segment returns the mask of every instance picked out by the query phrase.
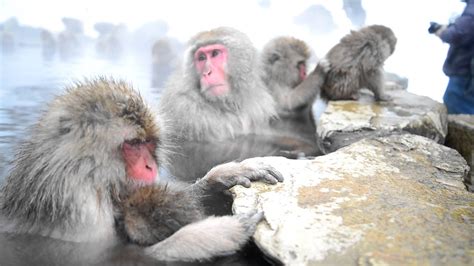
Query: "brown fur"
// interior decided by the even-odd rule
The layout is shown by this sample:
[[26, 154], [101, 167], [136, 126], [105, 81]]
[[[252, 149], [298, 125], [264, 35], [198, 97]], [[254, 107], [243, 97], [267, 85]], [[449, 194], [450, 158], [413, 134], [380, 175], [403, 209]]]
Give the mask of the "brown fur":
[[326, 81], [321, 91], [322, 98], [329, 100], [356, 100], [359, 96], [358, 92], [362, 88], [367, 88], [373, 92], [376, 100], [390, 100], [389, 96], [383, 93], [383, 65], [385, 61], [394, 51], [397, 40], [393, 32], [390, 28], [380, 25], [372, 25], [363, 28], [358, 31], [354, 31], [342, 38], [340, 42], [329, 51], [326, 57], [330, 64], [330, 69], [327, 75]]

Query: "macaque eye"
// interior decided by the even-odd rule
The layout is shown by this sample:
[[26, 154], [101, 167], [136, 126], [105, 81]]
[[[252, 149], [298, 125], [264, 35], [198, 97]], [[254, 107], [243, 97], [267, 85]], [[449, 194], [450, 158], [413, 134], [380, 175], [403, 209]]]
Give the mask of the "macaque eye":
[[212, 51], [212, 57], [214, 57], [218, 56], [221, 52], [220, 50], [216, 49]]
[[280, 59], [280, 56], [278, 54], [275, 53], [271, 54], [271, 55], [268, 60], [270, 64], [273, 64]]
[[124, 142], [130, 145], [135, 146], [143, 143], [143, 141], [137, 138], [131, 140], [127, 140]]
[[305, 62], [303, 61], [299, 61], [297, 64], [297, 68], [299, 68], [303, 66], [305, 66]]
[[202, 61], [206, 60], [206, 57], [204, 53], [200, 53], [197, 58], [198, 61]]

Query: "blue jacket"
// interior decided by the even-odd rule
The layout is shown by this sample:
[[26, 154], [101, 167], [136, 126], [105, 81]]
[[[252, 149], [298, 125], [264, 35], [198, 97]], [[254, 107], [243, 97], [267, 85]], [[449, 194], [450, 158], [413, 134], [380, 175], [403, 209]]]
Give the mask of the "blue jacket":
[[474, 0], [466, 0], [467, 4], [461, 16], [456, 19], [454, 23], [450, 24], [446, 30], [440, 36], [441, 40], [451, 45], [450, 46], [446, 59], [442, 69], [447, 76], [459, 76], [472, 77], [473, 70], [471, 69], [471, 65], [474, 55]]

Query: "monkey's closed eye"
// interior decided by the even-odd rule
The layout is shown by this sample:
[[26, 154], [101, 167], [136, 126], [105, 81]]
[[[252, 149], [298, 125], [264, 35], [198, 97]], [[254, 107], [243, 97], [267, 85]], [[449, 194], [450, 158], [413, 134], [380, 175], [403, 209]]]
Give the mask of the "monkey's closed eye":
[[127, 140], [124, 142], [130, 145], [134, 145], [132, 146], [143, 144], [144, 142], [143, 140], [136, 138], [131, 140]]
[[278, 54], [274, 53], [268, 58], [270, 59], [268, 59], [270, 64], [273, 64], [280, 59], [280, 56]]

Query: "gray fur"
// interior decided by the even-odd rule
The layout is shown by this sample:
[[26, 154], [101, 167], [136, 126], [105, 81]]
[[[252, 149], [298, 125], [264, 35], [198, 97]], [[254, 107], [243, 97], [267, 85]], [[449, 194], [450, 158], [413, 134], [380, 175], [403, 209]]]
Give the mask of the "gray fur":
[[[189, 186], [153, 184], [148, 186], [128, 179], [121, 148], [125, 141], [143, 141], [154, 142], [157, 146], [154, 156], [159, 164], [166, 153], [161, 135], [163, 128], [138, 93], [125, 83], [101, 78], [77, 83], [52, 101], [40, 119], [31, 130], [30, 136], [19, 148], [11, 171], [1, 189], [0, 200], [1, 231], [35, 234], [76, 242], [117, 243], [119, 238], [143, 245], [155, 244], [149, 248], [153, 257], [160, 260], [204, 260], [219, 255], [236, 252], [253, 234], [256, 224], [263, 217], [251, 215], [245, 219], [240, 216], [227, 216], [204, 219], [200, 201], [202, 194], [217, 189], [227, 189], [237, 184], [249, 185], [250, 180], [260, 180], [270, 183], [283, 180], [280, 174], [267, 165], [252, 165], [244, 162], [218, 166], [194, 185]], [[188, 245], [194, 246], [191, 250], [184, 249]]]
[[386, 26], [378, 25], [372, 25], [363, 28], [358, 31], [354, 31], [342, 38], [340, 42], [329, 51], [326, 57], [330, 64], [330, 69], [327, 75], [326, 82], [322, 88], [321, 97], [327, 100], [345, 100], [358, 99], [358, 93], [361, 88], [367, 88], [373, 92], [376, 100], [390, 100], [389, 96], [383, 93], [383, 65], [385, 61], [394, 51], [397, 40], [392, 30]]
[[[191, 140], [220, 140], [233, 138], [239, 135], [259, 132], [267, 127], [270, 119], [276, 116], [275, 102], [260, 78], [261, 69], [256, 50], [248, 37], [243, 33], [231, 28], [222, 27], [199, 33], [190, 39], [185, 57], [183, 68], [171, 78], [162, 95], [159, 106], [162, 115], [173, 122], [171, 133], [176, 137]], [[217, 98], [210, 98], [203, 95], [200, 91], [200, 83], [193, 62], [193, 54], [198, 48], [211, 44], [221, 44], [227, 47], [229, 53], [227, 65], [231, 94]]]
[[256, 229], [256, 224], [263, 219], [263, 213], [256, 213], [254, 214], [246, 214], [231, 216], [213, 217], [209, 217], [199, 222], [187, 225], [171, 237], [157, 244], [146, 249], [146, 253], [154, 257], [158, 257], [168, 261], [174, 261], [178, 260], [185, 261], [200, 260], [200, 261], [208, 259], [210, 255], [215, 256], [220, 256], [232, 254], [231, 250], [239, 250], [254, 233]]
[[[264, 69], [262, 78], [277, 102], [279, 116], [291, 116], [297, 109], [301, 109], [312, 104], [319, 90], [315, 84], [314, 88], [307, 86], [302, 91], [303, 86], [299, 86], [302, 82], [299, 75], [298, 64], [303, 63], [305, 67], [310, 56], [310, 50], [306, 43], [298, 39], [291, 37], [278, 37], [267, 43], [263, 49], [262, 54], [262, 62]], [[300, 94], [304, 94], [305, 97], [300, 97]]]
[[277, 108], [279, 119], [271, 121], [271, 125], [275, 132], [288, 136], [300, 142], [293, 151], [304, 156], [313, 156], [318, 155], [318, 150], [315, 144], [316, 126], [312, 110], [312, 106], [325, 80], [328, 65], [326, 61], [320, 61], [315, 69], [303, 80], [300, 75], [299, 65], [303, 64], [306, 67], [310, 54], [310, 49], [306, 43], [301, 40], [291, 37], [277, 37], [266, 44], [262, 52], [262, 62], [264, 69], [262, 78], [268, 88], [272, 94], [277, 104]]

